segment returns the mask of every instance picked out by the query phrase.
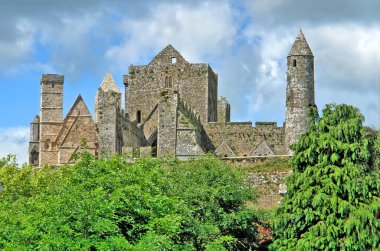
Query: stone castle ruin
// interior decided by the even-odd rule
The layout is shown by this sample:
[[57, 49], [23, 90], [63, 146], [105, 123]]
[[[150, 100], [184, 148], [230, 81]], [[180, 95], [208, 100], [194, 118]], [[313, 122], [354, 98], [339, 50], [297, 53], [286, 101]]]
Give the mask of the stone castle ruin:
[[286, 122], [281, 128], [274, 122], [256, 122], [254, 127], [251, 122], [230, 122], [230, 105], [225, 97], [218, 98], [218, 75], [205, 63], [189, 63], [170, 44], [165, 48], [147, 65], [130, 66], [128, 75], [123, 75], [125, 107], [122, 107], [122, 94], [111, 75], [107, 73], [96, 94], [94, 120], [80, 95], [63, 120], [63, 92], [64, 76], [52, 74], [41, 75], [41, 93], [40, 114], [35, 117], [30, 126], [29, 160], [31, 164], [38, 166], [48, 163], [55, 165], [68, 164], [73, 154], [84, 149], [97, 156], [108, 156], [130, 152], [136, 157], [149, 156], [186, 158], [203, 155], [209, 152], [226, 157], [266, 156], [271, 155], [290, 155], [289, 145], [294, 143], [308, 128], [308, 111], [310, 106], [315, 106], [314, 93], [314, 57], [301, 30], [287, 56]]

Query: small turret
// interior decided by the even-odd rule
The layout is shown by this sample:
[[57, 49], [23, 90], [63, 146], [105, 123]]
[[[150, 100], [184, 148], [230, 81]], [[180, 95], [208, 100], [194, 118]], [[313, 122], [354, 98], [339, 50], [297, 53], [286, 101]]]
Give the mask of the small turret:
[[287, 146], [296, 143], [300, 136], [308, 130], [309, 126], [309, 107], [315, 106], [314, 89], [314, 56], [301, 30], [300, 30], [291, 49], [287, 58], [287, 80], [286, 103], [285, 142]]
[[100, 154], [109, 156], [114, 154], [121, 153], [121, 137], [120, 128], [118, 128], [118, 118], [121, 114], [121, 93], [114, 80], [111, 74], [107, 73], [104, 78], [96, 94], [95, 101], [95, 122], [97, 125], [99, 133], [98, 134], [98, 141]]
[[40, 137], [39, 133], [40, 127], [40, 119], [39, 115], [36, 115], [30, 124], [30, 132], [29, 151], [28, 149], [29, 157], [29, 162], [31, 165], [38, 166], [39, 164], [39, 143]]

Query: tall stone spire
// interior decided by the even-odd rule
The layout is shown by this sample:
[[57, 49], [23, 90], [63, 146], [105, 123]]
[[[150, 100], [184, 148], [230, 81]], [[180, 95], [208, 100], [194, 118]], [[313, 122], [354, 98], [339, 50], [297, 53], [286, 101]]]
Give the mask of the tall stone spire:
[[[309, 110], [311, 107], [315, 107], [314, 80], [314, 56], [301, 30], [300, 30], [291, 49], [287, 58], [287, 80], [286, 103], [285, 139], [286, 146], [290, 146], [298, 141], [302, 134], [306, 133], [309, 127]], [[292, 151], [288, 148], [288, 151], [291, 155]]]
[[300, 55], [309, 56], [313, 56], [313, 54], [307, 42], [301, 29], [300, 29], [298, 34], [296, 38], [288, 55], [289, 56], [295, 56]]
[[105, 92], [113, 91], [114, 92], [121, 93], [119, 88], [118, 87], [111, 74], [107, 72], [100, 86], [101, 89]]

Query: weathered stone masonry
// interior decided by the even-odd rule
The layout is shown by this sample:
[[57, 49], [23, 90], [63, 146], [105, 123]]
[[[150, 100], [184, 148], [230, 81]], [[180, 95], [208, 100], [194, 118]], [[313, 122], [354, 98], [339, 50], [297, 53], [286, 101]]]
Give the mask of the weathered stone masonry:
[[134, 156], [175, 156], [181, 158], [201, 155], [210, 152], [223, 156], [238, 157], [253, 156], [286, 155], [290, 153], [289, 145], [294, 143], [308, 129], [308, 108], [315, 105], [314, 96], [314, 74], [313, 55], [301, 30], [289, 52], [288, 61], [286, 103], [286, 120], [283, 126], [279, 126], [274, 122], [256, 122], [254, 127], [251, 122], [230, 122], [230, 105], [225, 97], [218, 98], [218, 76], [207, 63], [189, 63], [170, 44], [156, 55], [149, 64], [129, 67], [128, 74], [123, 76], [125, 107], [121, 106], [122, 94], [111, 75], [107, 73], [101, 84], [95, 98], [94, 122], [83, 100], [80, 95], [64, 120], [62, 114], [64, 76], [49, 74], [41, 76], [41, 97], [40, 114], [34, 118], [31, 124], [31, 132], [29, 149], [30, 163], [37, 165], [48, 163], [56, 165], [69, 163], [71, 154], [83, 150], [83, 142], [87, 142], [85, 148], [95, 155], [108, 156], [125, 152], [133, 152]]

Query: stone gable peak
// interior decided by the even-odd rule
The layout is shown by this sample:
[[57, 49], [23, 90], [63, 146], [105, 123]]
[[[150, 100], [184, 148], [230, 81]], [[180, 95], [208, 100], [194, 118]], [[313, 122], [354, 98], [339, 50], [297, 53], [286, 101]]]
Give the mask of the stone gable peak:
[[91, 115], [81, 95], [79, 95], [71, 108], [68, 113], [66, 117], [66, 118], [70, 116], [84, 115], [85, 116], [91, 116]]
[[170, 44], [167, 45], [167, 46], [156, 55], [150, 63], [150, 65], [160, 64], [161, 65], [179, 64], [183, 63], [187, 64], [188, 63], [178, 51]]
[[118, 87], [111, 74], [107, 72], [100, 86], [101, 89], [105, 92], [111, 91], [119, 93], [121, 93], [119, 88]]

